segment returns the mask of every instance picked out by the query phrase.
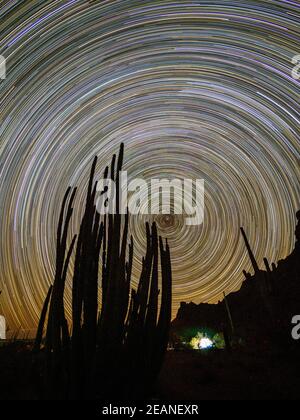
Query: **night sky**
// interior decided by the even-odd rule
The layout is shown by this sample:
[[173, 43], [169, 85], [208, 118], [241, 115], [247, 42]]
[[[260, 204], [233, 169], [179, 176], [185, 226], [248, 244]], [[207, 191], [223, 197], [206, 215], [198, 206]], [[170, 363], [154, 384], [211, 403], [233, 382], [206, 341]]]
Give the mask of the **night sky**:
[[[175, 216], [168, 221], [162, 216], [155, 217], [161, 234], [169, 239], [173, 263], [174, 295], [173, 315], [175, 316], [180, 301], [217, 302], [223, 294], [238, 289], [243, 279], [242, 270], [252, 271], [238, 227], [244, 226], [259, 262], [266, 256], [270, 262], [276, 262], [289, 254], [294, 246], [295, 212], [299, 208], [300, 152], [299, 109], [300, 81], [292, 78], [292, 58], [300, 52], [300, 4], [296, 1], [147, 1], [136, 0], [98, 1], [3, 1], [0, 7], [0, 52], [7, 60], [7, 78], [0, 81], [0, 288], [0, 313], [5, 315], [11, 329], [34, 330], [47, 290], [54, 277], [56, 228], [62, 199], [68, 186], [79, 186], [69, 237], [78, 231], [91, 163], [95, 155], [99, 156], [97, 171], [99, 176], [121, 142], [125, 142], [125, 168], [131, 177], [141, 177], [147, 180], [153, 177], [206, 179], [205, 220], [203, 226], [187, 227], [182, 216]], [[135, 286], [145, 250], [144, 218], [131, 216], [131, 228], [135, 242], [134, 277]], [[70, 275], [67, 292], [67, 308], [70, 312]]]

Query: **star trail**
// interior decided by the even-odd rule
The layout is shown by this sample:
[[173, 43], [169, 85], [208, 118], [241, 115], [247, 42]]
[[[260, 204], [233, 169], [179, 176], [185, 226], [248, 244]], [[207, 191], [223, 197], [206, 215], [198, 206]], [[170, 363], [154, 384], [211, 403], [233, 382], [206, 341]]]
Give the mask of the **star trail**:
[[[244, 226], [260, 266], [265, 256], [272, 263], [286, 257], [294, 247], [295, 212], [299, 208], [300, 152], [300, 82], [292, 77], [292, 58], [300, 52], [300, 3], [291, 1], [138, 1], [134, 0], [90, 1], [52, 1], [8, 1], [0, 5], [0, 53], [7, 61], [6, 80], [0, 80], [0, 288], [0, 309], [12, 331], [20, 326], [28, 332], [35, 329], [45, 295], [54, 275], [56, 230], [61, 202], [68, 185], [78, 186], [78, 190], [70, 235], [78, 232], [91, 164], [94, 156], [98, 155], [97, 173], [99, 177], [122, 141], [125, 145], [125, 169], [130, 177], [148, 180], [154, 177], [204, 179], [206, 188], [204, 225], [187, 227], [182, 216], [151, 216], [157, 221], [160, 234], [168, 238], [171, 250], [174, 282], [174, 317], [180, 301], [217, 302], [226, 293], [239, 289], [243, 280], [242, 269], [252, 272], [239, 231], [240, 226]], [[144, 217], [131, 216], [131, 230], [135, 239], [134, 276], [136, 284], [145, 248]], [[70, 278], [67, 293], [67, 307], [70, 311]]]

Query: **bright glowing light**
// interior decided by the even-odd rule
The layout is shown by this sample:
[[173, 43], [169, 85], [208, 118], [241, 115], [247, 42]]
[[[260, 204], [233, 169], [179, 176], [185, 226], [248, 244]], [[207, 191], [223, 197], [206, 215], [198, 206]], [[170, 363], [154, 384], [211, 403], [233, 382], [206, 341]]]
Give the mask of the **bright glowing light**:
[[214, 339], [209, 339], [206, 335], [206, 333], [198, 332], [196, 336], [192, 338], [189, 344], [190, 344], [191, 348], [196, 350], [203, 349], [207, 349], [215, 346], [215, 342]]
[[206, 338], [202, 338], [200, 341], [199, 345], [200, 349], [204, 349], [211, 348], [213, 346], [213, 342], [210, 339]]

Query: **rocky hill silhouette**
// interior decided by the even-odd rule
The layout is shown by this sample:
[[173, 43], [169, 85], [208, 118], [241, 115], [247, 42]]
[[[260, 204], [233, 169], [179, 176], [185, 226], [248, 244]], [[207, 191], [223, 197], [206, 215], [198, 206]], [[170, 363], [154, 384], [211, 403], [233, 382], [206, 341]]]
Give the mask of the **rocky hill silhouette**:
[[203, 331], [223, 332], [232, 339], [235, 338], [245, 345], [258, 347], [295, 345], [297, 343], [291, 338], [292, 318], [300, 313], [300, 211], [296, 214], [298, 222], [295, 233], [296, 237], [296, 243], [294, 251], [285, 259], [271, 265], [264, 259], [265, 270], [260, 269], [243, 229], [241, 229], [254, 271], [254, 275], [244, 272], [245, 278], [240, 290], [229, 295], [221, 302], [217, 304], [198, 304], [182, 302], [175, 319], [172, 324], [172, 339], [176, 340], [186, 329], [197, 329]]

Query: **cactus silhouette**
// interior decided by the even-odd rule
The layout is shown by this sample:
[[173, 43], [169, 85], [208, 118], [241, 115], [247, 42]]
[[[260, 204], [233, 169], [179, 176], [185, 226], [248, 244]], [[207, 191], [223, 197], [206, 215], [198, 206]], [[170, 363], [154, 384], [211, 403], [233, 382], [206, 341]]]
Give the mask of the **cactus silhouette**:
[[[116, 185], [115, 214], [106, 214], [102, 218], [96, 209], [95, 203], [97, 184], [94, 180], [97, 158], [95, 158], [91, 170], [84, 212], [78, 237], [74, 236], [67, 252], [67, 237], [76, 191], [69, 188], [63, 200], [57, 233], [56, 271], [54, 282], [48, 293], [42, 311], [34, 348], [34, 358], [40, 353], [44, 325], [48, 314], [43, 362], [39, 362], [39, 374], [42, 378], [44, 399], [104, 399], [110, 397], [134, 399], [147, 396], [151, 391], [161, 367], [167, 346], [171, 317], [172, 286], [171, 262], [169, 245], [158, 235], [155, 222], [151, 227], [146, 223], [147, 248], [143, 263], [137, 290], [131, 289], [131, 283], [134, 249], [134, 243], [132, 235], [129, 239], [129, 215], [121, 216], [119, 206], [119, 187], [125, 147], [121, 144], [118, 157], [114, 154], [110, 167], [105, 169], [104, 178], [108, 177], [109, 172]], [[64, 295], [65, 283], [70, 259], [76, 243], [72, 290], [72, 329], [71, 335], [64, 309]], [[99, 282], [101, 286], [101, 303], [99, 311], [98, 302]], [[161, 294], [158, 288], [160, 276], [161, 278]], [[159, 273], [159, 254], [160, 255], [161, 277]], [[105, 190], [100, 194], [105, 199]], [[102, 274], [100, 283], [99, 270]]]
[[250, 259], [255, 273], [259, 273], [260, 270], [259, 269], [258, 264], [256, 260], [250, 245], [246, 234], [242, 226], [240, 229], [246, 246], [248, 253]]

